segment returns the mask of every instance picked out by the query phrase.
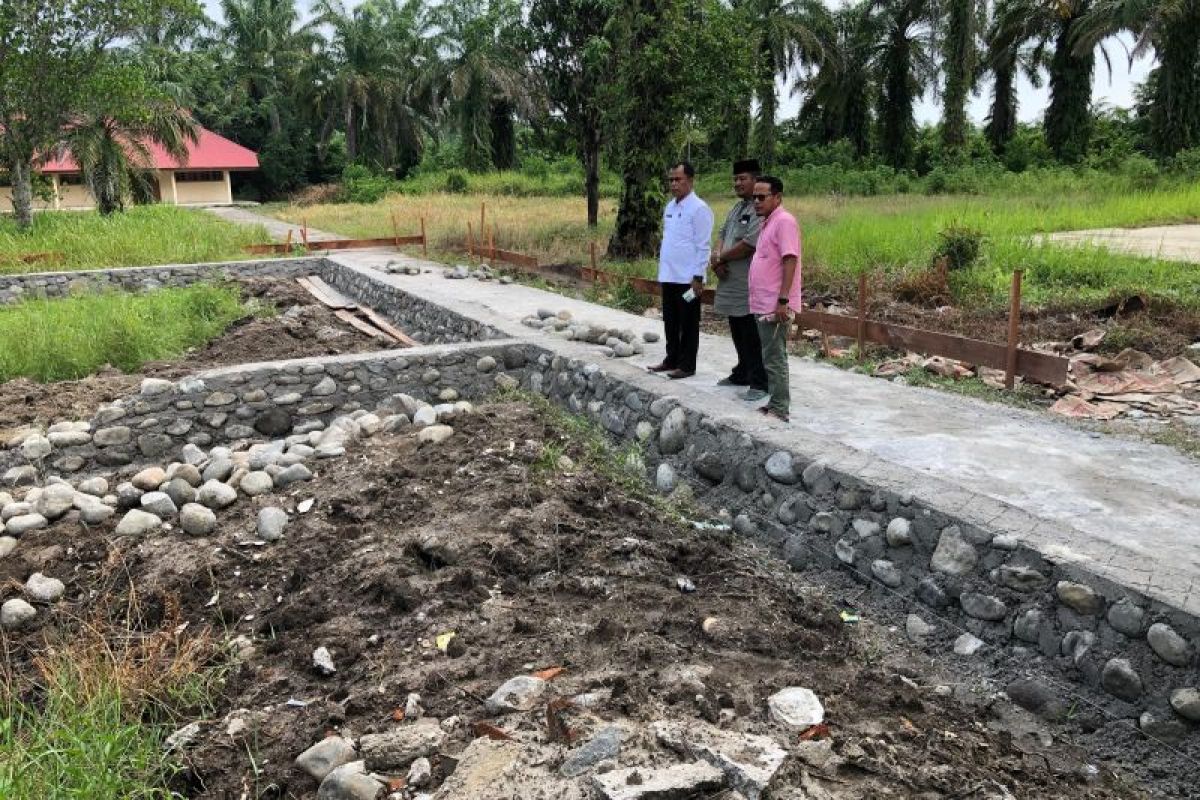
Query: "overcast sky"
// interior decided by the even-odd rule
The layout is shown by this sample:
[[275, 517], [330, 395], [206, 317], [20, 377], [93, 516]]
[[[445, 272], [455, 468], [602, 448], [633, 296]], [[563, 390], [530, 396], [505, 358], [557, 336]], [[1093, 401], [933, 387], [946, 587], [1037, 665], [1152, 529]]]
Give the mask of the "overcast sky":
[[[1134, 87], [1144, 81], [1153, 64], [1153, 59], [1148, 57], [1140, 59], [1130, 66], [1127, 53], [1131, 42], [1127, 37], [1121, 40], [1110, 40], [1107, 45], [1113, 68], [1111, 76], [1102, 58], [1098, 57], [1092, 101], [1114, 107], [1132, 107]], [[1040, 119], [1048, 103], [1049, 97], [1048, 88], [1036, 89], [1022, 76], [1019, 80], [1019, 116], [1022, 121], [1034, 121]], [[979, 93], [971, 99], [969, 114], [977, 124], [981, 125], [988, 111], [990, 96], [990, 83], [979, 87]], [[940, 106], [932, 96], [925, 96], [916, 108], [916, 116], [919, 123], [932, 123], [940, 119]], [[798, 99], [790, 97], [788, 88], [781, 86], [780, 111], [782, 119], [794, 116], [798, 110]], [[219, 0], [202, 0], [210, 16], [219, 19]], [[305, 0], [297, 0], [305, 17], [310, 4]], [[829, 6], [840, 6], [846, 0], [824, 0]], [[344, 0], [350, 8], [358, 4], [360, 0]]]

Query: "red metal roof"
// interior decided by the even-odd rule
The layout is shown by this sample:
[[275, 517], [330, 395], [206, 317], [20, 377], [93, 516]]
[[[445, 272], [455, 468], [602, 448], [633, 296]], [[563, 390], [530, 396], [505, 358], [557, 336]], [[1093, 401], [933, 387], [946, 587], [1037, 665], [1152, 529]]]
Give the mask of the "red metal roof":
[[[166, 152], [162, 147], [152, 142], [146, 143], [152, 158], [152, 168], [166, 170], [180, 169], [195, 170], [245, 170], [256, 169], [260, 166], [256, 153], [229, 140], [201, 126], [198, 140], [194, 143], [188, 142], [189, 155], [186, 163], [180, 163]], [[69, 155], [64, 154], [61, 158], [52, 159], [38, 170], [43, 174], [79, 172], [79, 168]]]

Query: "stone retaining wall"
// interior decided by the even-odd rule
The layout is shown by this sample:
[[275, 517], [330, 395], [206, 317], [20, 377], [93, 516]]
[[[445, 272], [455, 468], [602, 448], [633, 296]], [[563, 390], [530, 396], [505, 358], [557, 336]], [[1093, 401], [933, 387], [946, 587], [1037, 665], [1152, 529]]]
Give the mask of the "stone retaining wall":
[[181, 265], [0, 275], [0, 305], [11, 304], [25, 298], [61, 298], [77, 292], [117, 291], [146, 291], [168, 287], [184, 286], [203, 281], [257, 277], [290, 277], [317, 273], [324, 262], [323, 257], [285, 258]]
[[[732, 509], [737, 532], [760, 537], [779, 548], [784, 559], [796, 569], [848, 568], [867, 585], [869, 602], [914, 610], [935, 627], [909, 632], [915, 638], [970, 649], [971, 638], [959, 639], [962, 628], [1044, 674], [1060, 675], [1085, 687], [1114, 716], [1136, 718], [1147, 733], [1169, 740], [1195, 734], [1200, 711], [1192, 694], [1171, 695], [1181, 689], [1200, 687], [1196, 653], [1200, 630], [1196, 619], [1071, 566], [1057, 564], [1011, 537], [957, 521], [953, 515], [915, 502], [912, 497], [878, 490], [854, 477], [767, 445], [667, 398], [632, 387], [593, 364], [543, 353], [525, 378], [525, 386], [576, 412], [591, 416], [617, 440], [641, 442], [648, 472], [660, 491], [690, 494], [709, 507]], [[1024, 700], [1046, 716], [1064, 715], [1072, 702], [1042, 692]]]

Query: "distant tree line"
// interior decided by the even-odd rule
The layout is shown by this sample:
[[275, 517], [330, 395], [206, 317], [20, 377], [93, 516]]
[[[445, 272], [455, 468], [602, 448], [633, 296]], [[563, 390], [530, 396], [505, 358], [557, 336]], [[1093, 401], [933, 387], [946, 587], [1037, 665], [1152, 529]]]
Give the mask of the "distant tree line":
[[[817, 0], [372, 0], [348, 8], [342, 0], [319, 0], [304, 10], [293, 0], [221, 0], [221, 22], [206, 18], [194, 0], [4, 0], [0, 12], [0, 143], [21, 217], [30, 173], [40, 155], [71, 144], [60, 132], [92, 120], [91, 153], [122, 137], [121, 130], [160, 137], [175, 147], [186, 141], [192, 119], [260, 152], [259, 196], [277, 197], [312, 183], [336, 180], [348, 165], [402, 178], [430, 161], [474, 172], [515, 167], [526, 152], [577, 157], [583, 170], [591, 224], [596, 222], [601, 170], [617, 171], [622, 180], [620, 217], [612, 251], [635, 255], [651, 250], [657, 230], [662, 165], [678, 157], [716, 161], [752, 154], [770, 166], [800, 149], [829, 147], [896, 170], [918, 169], [930, 142], [915, 122], [914, 106], [932, 92], [944, 111], [935, 135], [941, 163], [978, 156], [979, 141], [1001, 160], [1020, 138], [1016, 85], [1020, 75], [1050, 89], [1040, 134], [1051, 157], [1069, 166], [1087, 158], [1097, 123], [1091, 88], [1119, 33], [1136, 43], [1130, 57], [1152, 53], [1156, 61], [1131, 120], [1144, 154], [1164, 160], [1200, 144], [1200, 0], [860, 0], [835, 9]], [[970, 96], [990, 85], [990, 110], [982, 130], [975, 131], [965, 112]], [[796, 118], [779, 121], [779, 82], [800, 99]], [[116, 198], [137, 187], [124, 178], [113, 183]]]

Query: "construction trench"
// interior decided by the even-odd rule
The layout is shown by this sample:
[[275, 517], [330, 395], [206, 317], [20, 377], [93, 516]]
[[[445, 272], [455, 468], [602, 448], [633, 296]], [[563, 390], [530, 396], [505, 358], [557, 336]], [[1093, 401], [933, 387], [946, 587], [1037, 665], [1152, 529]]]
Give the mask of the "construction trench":
[[[144, 382], [119, 400], [10, 435], [0, 455], [0, 589], [10, 670], [27, 670], [53, 630], [138, 592], [153, 624], [211, 630], [228, 641], [234, 665], [217, 711], [181, 728], [171, 743], [185, 767], [172, 788], [187, 797], [455, 798], [1200, 797], [1199, 595], [1173, 591], [1190, 580], [1187, 563], [1163, 564], [1163, 578], [1137, 586], [1112, 559], [1094, 559], [1042, 514], [881, 460], [810, 432], [778, 428], [712, 407], [704, 395], [648, 374], [630, 358], [605, 358], [593, 341], [631, 357], [651, 349], [656, 323], [645, 319], [577, 338], [537, 332], [587, 325], [579, 303], [525, 287], [487, 286], [496, 305], [473, 304], [435, 265], [386, 252], [326, 257], [0, 277], [0, 299], [101, 289], [137, 291], [214, 279], [303, 281], [332, 312], [351, 311], [383, 349], [229, 365]], [[589, 418], [610, 442], [616, 467], [603, 465], [569, 418]], [[515, 313], [514, 292], [544, 309]]]

